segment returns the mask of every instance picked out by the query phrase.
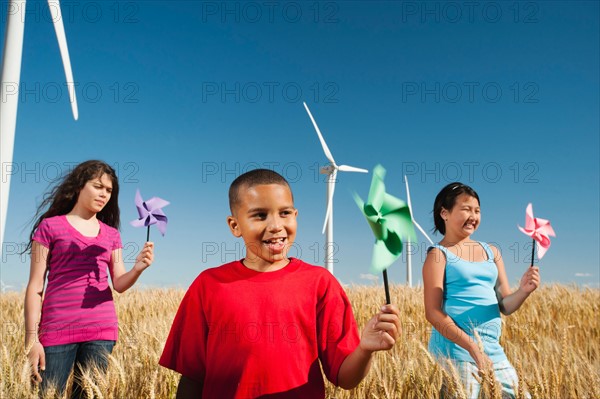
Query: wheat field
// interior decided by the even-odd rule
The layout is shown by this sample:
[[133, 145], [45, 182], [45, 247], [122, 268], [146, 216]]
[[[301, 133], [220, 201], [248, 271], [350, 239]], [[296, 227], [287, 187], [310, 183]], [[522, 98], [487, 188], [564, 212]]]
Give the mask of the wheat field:
[[[517, 313], [504, 318], [502, 343], [509, 358], [517, 370], [520, 380], [519, 397], [525, 397], [525, 386], [533, 398], [600, 398], [600, 290], [548, 284], [535, 292]], [[172, 319], [185, 291], [172, 289], [130, 290], [122, 295], [114, 293], [120, 327], [119, 340], [110, 359], [108, 373], [98, 375], [92, 370], [84, 376], [84, 386], [90, 396], [109, 399], [138, 398], [174, 398], [179, 378], [178, 374], [157, 365]], [[327, 398], [343, 399], [366, 398], [436, 398], [443, 382], [454, 398], [460, 398], [464, 394], [453, 373], [440, 366], [428, 354], [426, 348], [430, 328], [424, 317], [422, 289], [402, 286], [392, 286], [392, 298], [402, 312], [403, 334], [393, 351], [376, 354], [371, 371], [365, 380], [355, 389], [346, 391], [328, 384], [326, 390]], [[23, 346], [23, 293], [11, 293], [1, 294], [2, 324], [0, 367], [0, 398], [38, 398], [36, 387], [31, 387], [29, 371]], [[346, 289], [360, 327], [380, 308], [384, 289], [371, 286], [352, 286]], [[500, 397], [496, 383], [484, 372], [482, 396], [493, 398]], [[50, 392], [47, 397], [56, 397]]]

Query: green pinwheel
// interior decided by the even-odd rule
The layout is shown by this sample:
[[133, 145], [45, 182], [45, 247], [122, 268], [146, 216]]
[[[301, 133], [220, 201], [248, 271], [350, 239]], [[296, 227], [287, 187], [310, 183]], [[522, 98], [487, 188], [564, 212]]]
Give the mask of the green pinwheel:
[[376, 240], [373, 252], [371, 268], [376, 272], [385, 271], [401, 254], [403, 247], [403, 240], [416, 241], [416, 236], [409, 208], [406, 202], [385, 192], [384, 178], [387, 171], [380, 164], [374, 168], [367, 204], [355, 193], [353, 197], [366, 218], [375, 236]]

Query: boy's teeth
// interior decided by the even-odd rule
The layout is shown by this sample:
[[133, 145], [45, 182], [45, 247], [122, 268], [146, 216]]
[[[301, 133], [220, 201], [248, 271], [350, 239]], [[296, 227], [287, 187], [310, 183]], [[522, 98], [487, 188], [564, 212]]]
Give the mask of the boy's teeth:
[[277, 238], [279, 239], [274, 239], [266, 240], [263, 242], [270, 243], [274, 243], [283, 242], [285, 238]]

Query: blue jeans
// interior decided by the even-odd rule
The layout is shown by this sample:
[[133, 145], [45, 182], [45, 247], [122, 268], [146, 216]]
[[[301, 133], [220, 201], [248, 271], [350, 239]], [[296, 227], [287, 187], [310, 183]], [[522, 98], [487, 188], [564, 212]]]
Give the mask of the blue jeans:
[[116, 341], [98, 340], [85, 342], [44, 347], [46, 363], [45, 370], [41, 372], [42, 379], [41, 388], [42, 395], [49, 386], [53, 386], [57, 389], [58, 393], [63, 393], [66, 388], [67, 381], [72, 370], [75, 369], [73, 386], [71, 398], [85, 398], [80, 382], [80, 378], [83, 370], [91, 367], [95, 367], [104, 372], [108, 369], [108, 356], [112, 351]]

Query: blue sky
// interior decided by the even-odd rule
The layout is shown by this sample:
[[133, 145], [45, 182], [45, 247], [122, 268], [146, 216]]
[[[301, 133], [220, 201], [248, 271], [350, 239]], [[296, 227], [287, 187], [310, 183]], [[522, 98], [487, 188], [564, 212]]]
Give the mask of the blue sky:
[[[532, 201], [535, 216], [550, 219], [557, 235], [540, 265], [543, 280], [597, 286], [599, 282], [599, 9], [598, 2], [366, 2], [216, 2], [162, 1], [63, 1], [62, 9], [79, 104], [79, 122], [72, 119], [60, 56], [46, 1], [29, 1], [27, 9], [14, 163], [2, 166], [2, 175], [13, 174], [0, 278], [18, 290], [27, 283], [29, 262], [15, 250], [27, 240], [31, 218], [50, 182], [78, 162], [98, 157], [113, 165], [120, 175], [122, 231], [126, 261], [133, 261], [146, 233], [127, 224], [137, 217], [133, 198], [138, 187], [144, 197], [159, 196], [172, 202], [165, 210], [170, 222], [165, 238], [153, 229], [157, 260], [139, 281], [144, 286], [188, 286], [200, 271], [243, 256], [243, 245], [230, 234], [226, 225], [228, 184], [240, 173], [259, 166], [275, 169], [291, 181], [299, 214], [299, 229], [294, 254], [311, 263], [322, 265], [324, 240], [321, 230], [325, 211], [326, 185], [317, 170], [327, 162], [301, 101], [307, 101], [337, 162], [370, 169], [380, 162], [388, 171], [386, 182], [388, 192], [405, 199], [403, 175], [408, 175], [415, 217], [427, 231], [433, 227], [431, 210], [436, 193], [447, 183], [458, 180], [475, 188], [481, 197], [482, 223], [474, 238], [495, 243], [502, 249], [510, 282], [515, 284], [530, 260], [530, 240], [516, 228], [524, 223], [526, 205]], [[335, 275], [344, 283], [373, 284], [361, 275], [369, 272], [373, 236], [352, 198], [352, 191], [367, 196], [371, 175], [340, 173], [334, 203]], [[418, 284], [427, 241], [421, 235], [413, 259], [414, 282]], [[405, 282], [405, 264], [398, 260], [389, 271], [392, 282]], [[1, 33], [5, 31], [7, 2], [1, 2]]]

